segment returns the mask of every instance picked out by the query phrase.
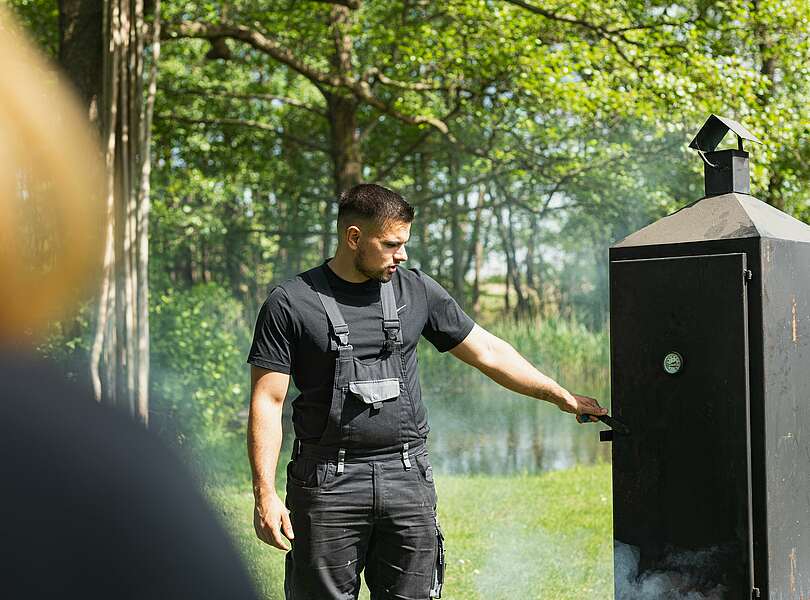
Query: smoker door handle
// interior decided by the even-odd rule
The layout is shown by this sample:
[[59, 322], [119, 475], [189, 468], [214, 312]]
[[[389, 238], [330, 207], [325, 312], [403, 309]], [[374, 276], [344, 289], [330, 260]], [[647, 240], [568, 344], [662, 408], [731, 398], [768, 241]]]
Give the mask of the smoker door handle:
[[610, 429], [611, 430], [601, 430], [599, 433], [600, 442], [612, 442], [614, 439], [614, 430]]

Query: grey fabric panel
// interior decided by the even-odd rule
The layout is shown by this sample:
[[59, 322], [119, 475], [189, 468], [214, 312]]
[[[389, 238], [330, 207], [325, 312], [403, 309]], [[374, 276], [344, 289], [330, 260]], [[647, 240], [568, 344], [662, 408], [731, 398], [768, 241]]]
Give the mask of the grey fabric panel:
[[367, 404], [374, 404], [382, 401], [395, 399], [399, 396], [400, 388], [399, 378], [389, 378], [387, 379], [360, 381], [353, 381], [349, 383], [349, 390], [361, 398]]

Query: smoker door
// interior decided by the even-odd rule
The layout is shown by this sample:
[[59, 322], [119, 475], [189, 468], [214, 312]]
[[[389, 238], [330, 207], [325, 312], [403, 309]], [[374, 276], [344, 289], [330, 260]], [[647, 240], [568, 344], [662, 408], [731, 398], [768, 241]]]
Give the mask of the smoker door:
[[[747, 306], [744, 253], [614, 261], [610, 265], [612, 414], [630, 428], [630, 436], [615, 435], [612, 449], [615, 555], [617, 600], [648, 596], [638, 593], [646, 580], [684, 592], [698, 589], [709, 598], [750, 598], [752, 586]], [[619, 580], [625, 576], [632, 578], [635, 567], [640, 575], [628, 584]], [[629, 555], [638, 558], [638, 566], [625, 564]]]

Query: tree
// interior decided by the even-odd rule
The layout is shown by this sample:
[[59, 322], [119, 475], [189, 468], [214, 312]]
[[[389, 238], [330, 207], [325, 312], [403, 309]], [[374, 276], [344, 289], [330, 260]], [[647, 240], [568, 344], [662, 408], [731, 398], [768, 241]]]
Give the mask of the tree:
[[[104, 147], [106, 170], [106, 238], [101, 288], [98, 300], [96, 330], [90, 357], [91, 377], [96, 398], [103, 402], [124, 407], [144, 424], [148, 423], [149, 378], [148, 263], [148, 232], [150, 197], [150, 135], [159, 51], [159, 0], [155, 0], [152, 24], [147, 23], [143, 0], [110, 0], [99, 12], [97, 2], [62, 0], [60, 4], [60, 56], [86, 104], [91, 121], [97, 120]], [[151, 31], [153, 39], [151, 63], [146, 59], [145, 42]]]
[[103, 87], [104, 3], [81, 0], [59, 0], [59, 62], [69, 79], [74, 85], [87, 111], [88, 117], [91, 122], [98, 125], [100, 95]]
[[[453, 140], [446, 120], [452, 109], [444, 117], [436, 116], [436, 108], [441, 109], [446, 92], [453, 92], [458, 85], [450, 73], [443, 82], [395, 79], [388, 74], [389, 61], [397, 59], [397, 50], [392, 58], [388, 51], [396, 46], [395, 40], [375, 39], [373, 35], [361, 42], [357, 37], [369, 21], [378, 22], [393, 18], [402, 20], [408, 28], [418, 21], [411, 15], [397, 14], [397, 8], [392, 4], [364, 9], [362, 26], [358, 17], [362, 4], [360, 0], [328, 2], [328, 12], [315, 10], [315, 19], [309, 5], [279, 13], [279, 20], [272, 24], [266, 11], [256, 11], [249, 5], [227, 5], [218, 19], [179, 20], [168, 24], [162, 35], [164, 40], [205, 39], [212, 44], [207, 56], [226, 59], [236, 59], [223, 40], [231, 40], [284, 66], [293, 74], [306, 80], [321, 96], [323, 107], [317, 110], [327, 121], [329, 137], [328, 148], [332, 165], [333, 197], [362, 180], [363, 163], [361, 144], [385, 116], [410, 126], [431, 128]], [[305, 26], [313, 43], [303, 47], [300, 37], [285, 35], [284, 24], [302, 18], [316, 24]], [[326, 201], [323, 208], [322, 253], [328, 255], [333, 216], [333, 201]], [[363, 112], [370, 113], [367, 125], [361, 126], [359, 119]]]

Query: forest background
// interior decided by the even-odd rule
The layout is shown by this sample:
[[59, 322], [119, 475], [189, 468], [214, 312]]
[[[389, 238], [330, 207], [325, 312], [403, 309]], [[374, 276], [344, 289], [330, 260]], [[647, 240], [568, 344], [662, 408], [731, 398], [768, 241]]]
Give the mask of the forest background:
[[[341, 191], [360, 181], [379, 182], [400, 191], [416, 209], [408, 260], [441, 282], [477, 321], [501, 334], [548, 371], [607, 396], [607, 247], [623, 236], [703, 196], [702, 162], [686, 145], [712, 112], [741, 121], [764, 142], [750, 147], [753, 195], [810, 223], [810, 4], [802, 0], [621, 0], [548, 2], [512, 0], [195, 2], [175, 1], [5, 0], [29, 32], [74, 85], [100, 131], [121, 138], [121, 126], [105, 128], [103, 110], [112, 80], [101, 46], [123, 30], [115, 15], [135, 15], [132, 43], [119, 63], [137, 66], [127, 93], [144, 118], [132, 127], [142, 133], [131, 157], [140, 175], [124, 186], [139, 192], [137, 248], [144, 248], [137, 265], [145, 270], [132, 297], [143, 312], [131, 318], [99, 310], [98, 298], [88, 298], [75, 316], [56, 323], [39, 350], [61, 362], [72, 378], [88, 378], [92, 364], [102, 365], [96, 388], [110, 403], [124, 405], [172, 443], [197, 448], [226, 444], [225, 461], [230, 466], [242, 440], [249, 389], [245, 357], [257, 311], [272, 284], [313, 266], [334, 252], [336, 199]], [[116, 352], [131, 352], [143, 380], [128, 372], [114, 376]], [[99, 334], [100, 319], [116, 318], [117, 339]], [[446, 369], [448, 364], [429, 354], [423, 368]], [[225, 477], [211, 458], [206, 478]], [[117, 186], [126, 161], [113, 162]]]

